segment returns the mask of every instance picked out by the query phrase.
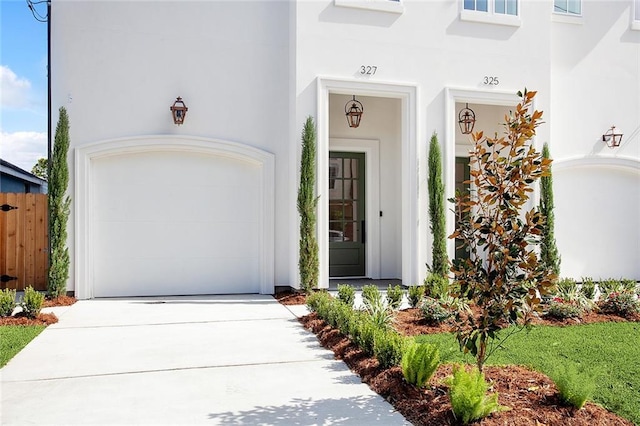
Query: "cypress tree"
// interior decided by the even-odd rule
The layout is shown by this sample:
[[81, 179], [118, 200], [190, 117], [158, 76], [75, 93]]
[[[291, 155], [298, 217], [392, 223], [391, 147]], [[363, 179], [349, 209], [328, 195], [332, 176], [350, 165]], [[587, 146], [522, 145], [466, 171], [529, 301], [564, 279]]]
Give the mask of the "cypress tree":
[[446, 247], [446, 228], [444, 199], [444, 187], [442, 179], [442, 162], [440, 149], [438, 141], [437, 135], [434, 131], [430, 141], [428, 159], [428, 184], [429, 206], [430, 228], [433, 238], [431, 272], [442, 276], [446, 276], [449, 269], [447, 252]]
[[69, 254], [67, 244], [67, 224], [70, 211], [70, 198], [66, 193], [68, 188], [69, 176], [67, 158], [69, 146], [69, 126], [68, 117], [65, 107], [60, 107], [59, 112], [59, 118], [56, 129], [51, 161], [51, 169], [49, 175], [48, 192], [50, 257], [50, 262], [47, 287], [49, 297], [55, 297], [66, 294], [66, 285], [69, 275]]
[[300, 217], [299, 267], [301, 282], [301, 289], [308, 293], [313, 289], [317, 287], [319, 270], [318, 249], [316, 234], [316, 208], [318, 199], [315, 195], [316, 167], [316, 130], [313, 120], [310, 115], [305, 123], [302, 135], [302, 152], [300, 176], [300, 182], [297, 201], [297, 206]]
[[[541, 239], [541, 250], [540, 254], [542, 263], [548, 270], [552, 271], [555, 275], [559, 275], [560, 271], [560, 256], [556, 244], [554, 233], [554, 210], [553, 187], [553, 182], [551, 172], [551, 167], [549, 167], [549, 172], [548, 176], [543, 176], [540, 180], [541, 194], [539, 206], [539, 210], [545, 219], [545, 222]], [[547, 142], [545, 143], [542, 152], [543, 158], [550, 159], [550, 153]]]

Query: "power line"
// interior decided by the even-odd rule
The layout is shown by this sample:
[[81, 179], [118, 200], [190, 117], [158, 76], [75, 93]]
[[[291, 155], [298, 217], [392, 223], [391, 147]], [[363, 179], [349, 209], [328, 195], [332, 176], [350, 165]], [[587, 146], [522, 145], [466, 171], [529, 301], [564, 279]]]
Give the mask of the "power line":
[[42, 22], [48, 22], [49, 14], [47, 13], [43, 15], [39, 13], [36, 7], [37, 5], [45, 3], [48, 4], [50, 0], [42, 0], [36, 1], [30, 0], [26, 0], [26, 2], [33, 16], [37, 21]]

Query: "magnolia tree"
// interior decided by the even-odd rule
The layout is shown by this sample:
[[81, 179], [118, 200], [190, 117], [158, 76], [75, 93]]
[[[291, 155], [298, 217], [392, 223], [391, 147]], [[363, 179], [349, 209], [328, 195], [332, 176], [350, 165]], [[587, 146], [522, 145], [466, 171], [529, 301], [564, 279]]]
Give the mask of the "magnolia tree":
[[474, 355], [481, 371], [488, 355], [487, 346], [499, 330], [515, 324], [527, 325], [532, 311], [539, 310], [540, 296], [548, 293], [554, 276], [541, 262], [536, 251], [544, 225], [543, 216], [535, 209], [526, 210], [525, 206], [529, 199], [534, 182], [549, 173], [551, 161], [534, 148], [532, 140], [542, 117], [542, 111], [531, 111], [536, 92], [518, 92], [521, 101], [511, 113], [505, 116], [505, 136], [486, 137], [481, 131], [472, 134], [474, 145], [470, 153], [470, 193], [457, 195], [454, 201], [457, 218], [457, 230], [448, 238], [459, 238], [470, 255], [467, 259], [455, 259], [451, 269], [460, 295], [470, 300], [480, 310], [474, 315], [462, 312], [457, 315], [457, 336], [461, 349]]

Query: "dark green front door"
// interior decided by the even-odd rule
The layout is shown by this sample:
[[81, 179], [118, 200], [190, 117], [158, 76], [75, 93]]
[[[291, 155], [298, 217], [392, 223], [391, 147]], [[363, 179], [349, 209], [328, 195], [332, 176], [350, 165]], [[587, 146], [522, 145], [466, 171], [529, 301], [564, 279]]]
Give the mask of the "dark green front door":
[[330, 152], [329, 167], [329, 273], [330, 277], [365, 276], [365, 245], [366, 241], [365, 210], [365, 153]]
[[[468, 182], [470, 179], [470, 161], [468, 157], [456, 157], [455, 170], [455, 185], [456, 193], [468, 194], [470, 190], [470, 185]], [[462, 239], [456, 238], [455, 241], [456, 247], [456, 251], [455, 253], [456, 259], [465, 259], [470, 258]]]

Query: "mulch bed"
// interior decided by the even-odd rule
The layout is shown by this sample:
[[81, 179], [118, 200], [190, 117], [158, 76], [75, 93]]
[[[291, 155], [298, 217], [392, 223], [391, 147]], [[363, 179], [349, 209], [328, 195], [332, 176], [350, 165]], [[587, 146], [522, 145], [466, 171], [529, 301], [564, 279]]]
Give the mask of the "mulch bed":
[[[56, 315], [52, 313], [39, 313], [35, 319], [29, 318], [22, 312], [19, 312], [14, 315], [9, 317], [0, 317], [0, 325], [12, 325], [21, 326], [42, 325], [46, 326], [57, 323], [58, 319]], [[67, 296], [61, 296], [51, 299], [45, 299], [42, 306], [44, 308], [48, 307], [65, 306], [73, 305], [77, 301], [75, 297]]]
[[41, 313], [34, 319], [29, 318], [25, 316], [22, 312], [21, 312], [9, 317], [0, 317], [0, 325], [4, 326], [5, 325], [28, 326], [35, 325], [42, 325], [46, 326], [57, 323], [58, 319], [56, 315], [52, 313]]
[[[334, 352], [336, 359], [341, 359], [375, 391], [388, 401], [409, 421], [417, 426], [441, 426], [458, 424], [452, 413], [446, 387], [443, 383], [443, 379], [451, 374], [451, 365], [440, 365], [426, 389], [419, 389], [405, 382], [400, 367], [385, 369], [380, 368], [376, 359], [365, 355], [361, 350], [346, 337], [312, 313], [299, 319], [301, 323], [316, 334], [321, 344]], [[579, 426], [610, 425], [633, 426], [630, 422], [593, 403], [588, 403], [580, 410], [570, 407], [563, 406], [558, 398], [556, 387], [546, 375], [517, 366], [492, 367], [485, 367], [485, 376], [491, 384], [491, 392], [498, 392], [500, 404], [509, 407], [509, 411], [494, 414], [475, 423], [482, 426], [501, 426], [505, 425], [520, 426], [566, 425]]]
[[288, 290], [287, 291], [277, 292], [274, 296], [278, 302], [284, 305], [304, 305], [306, 302], [306, 298], [305, 293]]
[[[338, 331], [312, 313], [300, 318], [300, 323], [316, 334], [322, 346], [333, 351], [336, 359], [342, 360], [374, 391], [391, 403], [408, 421], [417, 426], [442, 426], [459, 424], [454, 417], [443, 380], [452, 374], [452, 365], [441, 365], [430, 380], [428, 387], [419, 389], [405, 381], [400, 367], [381, 369], [375, 357], [367, 357], [361, 349]], [[475, 423], [482, 426], [522, 426], [526, 425], [537, 426], [602, 426], [607, 425], [634, 426], [631, 422], [616, 415], [596, 404], [589, 402], [580, 410], [563, 405], [559, 399], [556, 387], [552, 380], [544, 374], [514, 365], [498, 367], [485, 366], [485, 375], [491, 386], [490, 392], [498, 392], [500, 405], [510, 407], [509, 411], [495, 413]], [[419, 309], [412, 308], [397, 312], [394, 325], [401, 334], [410, 335], [451, 332], [452, 324], [429, 325], [422, 320]], [[640, 321], [640, 315], [628, 318], [591, 312], [578, 319], [557, 320], [543, 317], [534, 319], [533, 324], [562, 326], [611, 321]], [[283, 304], [304, 304], [304, 294], [288, 292], [275, 297]]]

